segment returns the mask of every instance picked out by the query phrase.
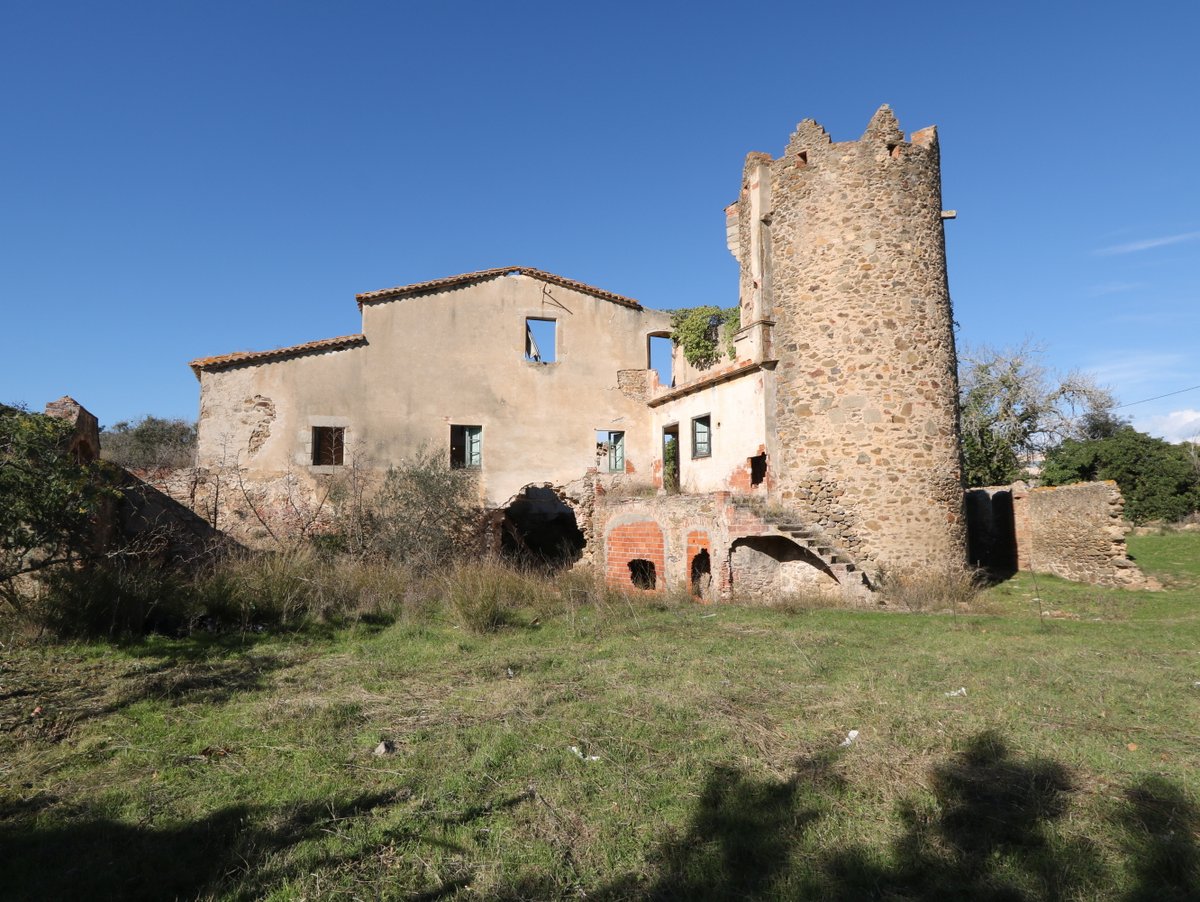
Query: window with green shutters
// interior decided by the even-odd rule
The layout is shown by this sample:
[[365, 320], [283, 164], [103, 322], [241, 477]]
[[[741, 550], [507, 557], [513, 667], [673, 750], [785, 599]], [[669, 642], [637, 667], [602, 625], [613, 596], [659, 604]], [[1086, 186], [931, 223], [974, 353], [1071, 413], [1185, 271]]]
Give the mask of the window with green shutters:
[[625, 433], [620, 431], [609, 431], [608, 436], [608, 471], [613, 472], [625, 472]]
[[482, 463], [482, 426], [472, 425], [451, 425], [451, 434], [450, 461], [452, 469], [480, 468]]
[[710, 415], [706, 415], [692, 419], [692, 458], [707, 457], [711, 455], [711, 440]]

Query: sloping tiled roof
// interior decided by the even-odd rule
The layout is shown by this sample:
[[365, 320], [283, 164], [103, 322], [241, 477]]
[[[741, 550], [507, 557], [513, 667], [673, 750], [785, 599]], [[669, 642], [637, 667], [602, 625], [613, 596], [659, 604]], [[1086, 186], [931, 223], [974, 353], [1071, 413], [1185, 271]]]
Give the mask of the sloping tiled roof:
[[635, 309], [643, 309], [638, 301], [551, 273], [528, 267], [509, 266], [483, 270], [444, 278], [358, 294], [356, 298], [360, 307], [364, 304], [473, 283], [506, 275], [523, 274], [551, 284], [557, 285]]
[[311, 353], [344, 349], [367, 344], [363, 334], [355, 334], [310, 342], [303, 344], [270, 350], [238, 352], [224, 355], [201, 358], [192, 361], [188, 364], [198, 376], [201, 370], [213, 370], [248, 363], [258, 363]]

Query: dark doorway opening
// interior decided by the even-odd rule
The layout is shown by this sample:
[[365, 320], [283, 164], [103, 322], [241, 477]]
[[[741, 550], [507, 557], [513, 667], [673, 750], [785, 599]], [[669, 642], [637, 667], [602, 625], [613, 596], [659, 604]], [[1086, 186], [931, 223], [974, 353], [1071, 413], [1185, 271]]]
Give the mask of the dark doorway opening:
[[501, 538], [501, 552], [503, 556], [527, 566], [550, 570], [561, 570], [569, 567], [581, 558], [586, 542], [578, 526], [574, 512], [553, 489], [533, 487], [527, 489], [505, 510]]
[[633, 559], [628, 562], [632, 584], [639, 589], [650, 590], [656, 588], [656, 570], [654, 562], [644, 559]]
[[711, 561], [707, 549], [701, 549], [692, 559], [690, 570], [690, 583], [693, 596], [703, 600], [709, 600], [711, 596]]
[[764, 482], [767, 471], [767, 455], [764, 453], [749, 458], [750, 472], [750, 481], [752, 486], [759, 486]]
[[681, 484], [681, 456], [679, 452], [679, 428], [677, 423], [663, 428], [662, 465], [663, 485], [666, 493], [679, 493]]

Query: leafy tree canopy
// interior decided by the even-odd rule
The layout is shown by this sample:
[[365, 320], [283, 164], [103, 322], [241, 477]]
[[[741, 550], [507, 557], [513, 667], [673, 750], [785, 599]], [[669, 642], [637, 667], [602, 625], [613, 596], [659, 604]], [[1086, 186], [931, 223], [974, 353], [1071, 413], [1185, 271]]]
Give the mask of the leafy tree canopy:
[[194, 463], [197, 429], [194, 423], [181, 419], [170, 419], [147, 416], [133, 423], [123, 421], [104, 429], [101, 435], [102, 456], [106, 459], [130, 469], [147, 469], [165, 467], [187, 467]]
[[1134, 523], [1144, 523], [1151, 520], [1177, 520], [1200, 508], [1200, 476], [1187, 449], [1125, 426], [1113, 434], [1103, 438], [1082, 441], [1067, 439], [1048, 454], [1041, 476], [1045, 484], [1056, 485], [1101, 479], [1116, 480], [1125, 500], [1125, 516]]
[[[685, 358], [691, 365], [705, 370], [717, 363], [722, 357], [734, 358], [733, 334], [740, 326], [740, 306], [723, 309], [713, 306], [677, 309], [671, 313], [672, 340], [683, 349]], [[725, 347], [720, 346], [720, 333], [724, 326]]]
[[1075, 372], [1059, 378], [1042, 363], [1043, 351], [1027, 343], [1015, 349], [998, 350], [984, 347], [964, 350], [960, 356], [960, 409], [965, 473], [969, 486], [1008, 484], [1024, 476], [1027, 467], [1065, 439], [1090, 439], [1112, 434], [1125, 424], [1111, 412], [1115, 402], [1111, 393], [1089, 376]]
[[113, 491], [105, 487], [101, 465], [79, 465], [65, 452], [73, 427], [59, 418], [26, 412], [22, 408], [0, 405], [0, 595], [14, 602], [13, 578], [86, 555], [93, 549], [94, 518]]

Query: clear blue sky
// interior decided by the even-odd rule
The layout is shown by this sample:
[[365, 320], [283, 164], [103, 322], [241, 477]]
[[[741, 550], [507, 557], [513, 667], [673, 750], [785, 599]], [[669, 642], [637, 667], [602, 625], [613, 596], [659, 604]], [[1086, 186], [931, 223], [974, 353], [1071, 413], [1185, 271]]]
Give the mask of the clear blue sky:
[[[41, 404], [69, 392], [109, 424], [146, 413], [195, 418], [199, 387], [185, 363], [193, 357], [291, 344], [359, 330], [354, 293], [498, 265], [531, 265], [636, 297], [653, 308], [736, 302], [736, 268], [724, 245], [723, 207], [735, 197], [747, 151], [781, 152], [797, 120], [815, 117], [838, 140], [856, 139], [879, 104], [889, 102], [906, 130], [940, 126], [945, 206], [960, 211], [948, 228], [951, 288], [962, 344], [1013, 345], [1030, 336], [1043, 344], [1053, 367], [1094, 371], [1125, 403], [1200, 384], [1200, 119], [1195, 108], [1200, 79], [1200, 5], [1189, 3], [680, 3], [157, 2], [7, 3], [0, 15], [0, 304], [0, 400]], [[1200, 432], [1200, 389], [1126, 409], [1140, 427], [1176, 440]]]

